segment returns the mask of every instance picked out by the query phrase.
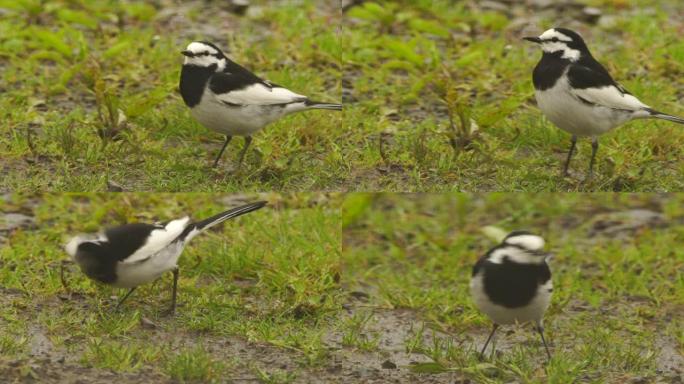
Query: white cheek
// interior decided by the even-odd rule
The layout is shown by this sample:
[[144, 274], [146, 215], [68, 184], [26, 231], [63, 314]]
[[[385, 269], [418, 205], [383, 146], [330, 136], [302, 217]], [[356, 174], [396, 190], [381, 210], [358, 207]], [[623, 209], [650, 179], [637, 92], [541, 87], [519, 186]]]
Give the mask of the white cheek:
[[542, 45], [542, 51], [550, 53], [560, 51], [568, 48], [566, 44], [559, 42], [543, 42]]
[[578, 50], [570, 49], [565, 43], [561, 42], [543, 42], [542, 45], [542, 49], [544, 52], [551, 53], [561, 51], [563, 52], [562, 58], [567, 59], [574, 61], [578, 60], [580, 56], [580, 52]]

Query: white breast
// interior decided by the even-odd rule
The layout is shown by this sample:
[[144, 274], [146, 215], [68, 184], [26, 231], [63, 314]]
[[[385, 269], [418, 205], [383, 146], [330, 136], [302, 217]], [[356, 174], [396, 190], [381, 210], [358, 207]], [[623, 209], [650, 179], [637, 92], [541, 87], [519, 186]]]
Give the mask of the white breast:
[[267, 105], [251, 105], [231, 106], [223, 103], [207, 88], [205, 91], [200, 103], [191, 109], [191, 115], [207, 128], [227, 135], [236, 136], [249, 136], [260, 130], [265, 126], [272, 122], [277, 120], [290, 111], [281, 106]]
[[595, 136], [600, 135], [634, 118], [632, 113], [600, 106], [586, 104], [573, 95], [566, 76], [562, 76], [552, 88], [535, 92], [537, 104], [547, 118], [558, 127], [574, 135], [581, 136]]
[[509, 308], [493, 303], [487, 296], [484, 289], [483, 278], [484, 274], [481, 272], [472, 278], [470, 285], [471, 294], [478, 309], [492, 319], [496, 324], [503, 325], [530, 322], [541, 322], [543, 315], [550, 304], [552, 284], [552, 280], [550, 278], [546, 284], [538, 287], [537, 294], [530, 303], [525, 306], [516, 308]]

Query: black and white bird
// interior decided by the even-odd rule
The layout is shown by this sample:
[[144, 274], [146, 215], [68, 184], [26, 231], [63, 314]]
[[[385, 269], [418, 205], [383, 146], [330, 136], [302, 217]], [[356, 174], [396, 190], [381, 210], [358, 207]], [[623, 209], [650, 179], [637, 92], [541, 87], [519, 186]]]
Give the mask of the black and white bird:
[[182, 53], [185, 57], [180, 76], [180, 91], [185, 104], [190, 108], [192, 116], [206, 127], [225, 135], [226, 139], [213, 165], [215, 167], [233, 136], [245, 136], [245, 144], [239, 158], [241, 163], [252, 140], [252, 135], [270, 123], [292, 113], [315, 109], [341, 110], [343, 105], [312, 101], [307, 97], [293, 92], [283, 87], [262, 79], [229, 59], [217, 46], [209, 42], [191, 42]]
[[552, 292], [551, 272], [545, 260], [550, 255], [543, 251], [545, 243], [544, 238], [525, 231], [514, 231], [507, 235], [500, 244], [491, 249], [477, 261], [473, 269], [470, 285], [471, 295], [478, 309], [489, 317], [493, 322], [493, 328], [480, 353], [481, 359], [498, 326], [533, 322], [540, 335], [550, 361], [551, 356], [543, 334], [543, 316], [550, 303]]
[[524, 39], [539, 44], [543, 52], [542, 58], [536, 66], [533, 73], [533, 82], [537, 104], [547, 118], [557, 126], [572, 135], [571, 146], [563, 170], [563, 175], [567, 177], [569, 164], [574, 151], [578, 137], [592, 137], [592, 150], [588, 178], [592, 176], [596, 153], [598, 148], [598, 136], [605, 133], [622, 124], [632, 120], [650, 118], [661, 119], [684, 124], [684, 119], [657, 111], [640, 101], [612, 78], [604, 66], [594, 59], [581, 36], [575, 32], [564, 28], [552, 28], [537, 37], [524, 37]]
[[188, 216], [162, 224], [131, 223], [108, 229], [98, 234], [78, 235], [71, 239], [65, 247], [66, 251], [79, 266], [84, 274], [95, 281], [116, 287], [130, 289], [117, 305], [117, 309], [138, 286], [155, 280], [168, 271], [173, 271], [173, 287], [171, 312], [175, 312], [176, 302], [176, 293], [179, 270], [177, 262], [186, 244], [197, 235], [224, 221], [259, 209], [266, 205], [266, 201], [259, 201], [231, 209], [206, 219], [193, 223]]

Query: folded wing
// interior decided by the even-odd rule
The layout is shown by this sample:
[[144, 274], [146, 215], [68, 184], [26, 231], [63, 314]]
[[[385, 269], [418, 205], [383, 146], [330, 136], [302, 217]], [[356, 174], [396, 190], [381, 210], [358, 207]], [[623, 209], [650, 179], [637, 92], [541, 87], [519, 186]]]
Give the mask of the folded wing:
[[263, 81], [255, 76], [246, 76], [243, 74], [233, 74], [220, 72], [213, 75], [209, 85], [211, 90], [215, 93], [218, 100], [226, 104], [238, 106], [255, 105], [281, 105], [305, 101], [307, 97], [293, 92], [285, 88]]
[[173, 243], [190, 223], [190, 217], [185, 217], [183, 218], [171, 221], [163, 227], [152, 230], [145, 244], [129, 257], [122, 261], [124, 263], [134, 263], [142, 261], [150, 257]]
[[573, 96], [584, 102], [613, 109], [632, 111], [638, 111], [649, 107], [632, 95], [623, 87], [617, 83], [606, 73], [592, 69], [588, 67], [579, 65], [572, 65], [568, 72], [568, 77], [571, 85], [570, 90]]

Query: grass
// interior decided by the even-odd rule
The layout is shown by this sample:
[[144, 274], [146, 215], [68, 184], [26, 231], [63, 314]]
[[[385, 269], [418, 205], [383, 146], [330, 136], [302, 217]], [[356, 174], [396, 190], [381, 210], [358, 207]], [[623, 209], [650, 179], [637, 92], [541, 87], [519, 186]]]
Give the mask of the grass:
[[[44, 378], [45, 372], [64, 373], [70, 367], [95, 381], [97, 372], [115, 371], [119, 376], [185, 382], [221, 382], [227, 380], [258, 380], [265, 383], [307, 382], [316, 378], [334, 380], [351, 375], [414, 382], [430, 374], [437, 383], [453, 382], [454, 375], [482, 383], [527, 382], [611, 382], [641, 378], [671, 380], [673, 369], [681, 369], [684, 284], [678, 273], [684, 266], [684, 254], [678, 246], [684, 238], [684, 194], [391, 194], [265, 194], [261, 195], [89, 193], [69, 194], [10, 195], [0, 200], [0, 212], [20, 212], [34, 217], [36, 224], [8, 232], [0, 227], [0, 304], [4, 309], [0, 314], [0, 373], [6, 376]], [[170, 302], [170, 274], [138, 289], [118, 312], [113, 309], [124, 290], [100, 286], [85, 278], [73, 264], [66, 264], [63, 279], [60, 270], [66, 255], [61, 246], [70, 235], [124, 222], [167, 220], [190, 212], [195, 219], [212, 215], [229, 204], [264, 198], [271, 204], [193, 240], [180, 259], [179, 304], [175, 317], [163, 314]], [[487, 225], [506, 230], [525, 228], [545, 236], [553, 258], [554, 298], [545, 318], [546, 334], [554, 356], [548, 366], [536, 335], [528, 328], [499, 333], [497, 354], [480, 363], [476, 358], [491, 323], [474, 308], [467, 291], [470, 272], [475, 260], [494, 244], [482, 231]], [[643, 225], [629, 217], [632, 208], [660, 212]], [[51, 367], [40, 356], [68, 364]]]
[[[46, 339], [51, 348], [45, 353], [68, 356], [68, 361], [82, 366], [110, 369], [120, 373], [150, 371], [184, 382], [213, 382], [239, 371], [245, 360], [254, 365], [246, 374], [263, 376], [263, 382], [283, 382], [303, 367], [317, 366], [329, 353], [321, 337], [325, 329], [334, 326], [334, 315], [342, 298], [339, 283], [339, 197], [310, 194], [285, 195], [271, 194], [244, 198], [248, 200], [266, 198], [271, 203], [267, 207], [224, 224], [221, 228], [194, 239], [180, 259], [179, 306], [174, 317], [163, 315], [170, 302], [171, 274], [165, 275], [154, 283], [139, 288], [117, 312], [114, 307], [123, 290], [98, 285], [84, 277], [75, 265], [67, 265], [63, 284], [60, 275], [61, 260], [68, 258], [61, 246], [69, 236], [124, 222], [166, 220], [191, 213], [194, 218], [210, 216], [224, 208], [231, 196], [204, 194], [47, 194], [35, 196], [16, 195], [0, 204], [0, 211], [26, 210], [32, 206], [37, 228], [13, 231], [0, 251], [0, 288], [3, 294], [0, 325], [3, 329], [0, 339], [0, 353], [4, 359], [23, 359], [36, 354], [37, 340]], [[262, 362], [269, 358], [282, 361], [275, 368]], [[281, 372], [281, 365], [290, 363], [287, 373]], [[242, 349], [254, 355], [248, 361]]]
[[192, 40], [207, 39], [230, 51], [230, 57], [262, 76], [318, 100], [340, 103], [340, 48], [338, 31], [328, 26], [339, 24], [340, 14], [335, 7], [310, 0], [299, 2], [252, 1], [251, 12], [242, 18], [231, 14], [218, 3], [195, 2], [182, 6], [166, 0], [157, 4], [103, 1], [25, 0], [4, 0], [0, 6], [7, 13], [0, 21], [0, 61], [2, 90], [0, 120], [0, 184], [3, 190], [22, 191], [107, 191], [109, 182], [117, 183], [127, 190], [176, 191], [240, 191], [332, 189], [344, 163], [335, 139], [339, 134], [341, 113], [314, 111], [286, 118], [255, 135], [255, 141], [243, 167], [232, 170], [243, 142], [236, 140], [228, 148], [221, 167], [213, 170], [210, 166], [224, 139], [193, 120], [177, 92], [182, 56], [178, 53]]
[[626, 0], [586, 0], [579, 3], [600, 8], [606, 20], [596, 25], [581, 22], [580, 8], [562, 11], [544, 10], [524, 5], [508, 7], [513, 16], [479, 7], [467, 2], [421, 0], [388, 2], [372, 1], [351, 9], [344, 18], [343, 59], [348, 108], [343, 119], [344, 130], [357, 145], [344, 155], [350, 164], [355, 190], [410, 191], [679, 191], [683, 188], [684, 151], [678, 143], [684, 140], [684, 130], [677, 124], [652, 121], [632, 122], [601, 137], [598, 155], [598, 175], [590, 182], [584, 182], [591, 151], [588, 138], [580, 141], [578, 154], [571, 165], [572, 177], [560, 178], [561, 167], [570, 144], [570, 136], [543, 118], [534, 101], [531, 71], [541, 55], [537, 47], [521, 40], [522, 36], [541, 32], [554, 26], [565, 26], [577, 30], [586, 38], [593, 53], [625, 87], [648, 104], [673, 114], [684, 115], [682, 100], [684, 45], [680, 39], [682, 3], [678, 1]]
[[[406, 349], [429, 357], [430, 361], [413, 367], [417, 372], [435, 373], [451, 371], [462, 373], [476, 382], [491, 383], [520, 382], [614, 382], [640, 378], [665, 380], [673, 374], [665, 368], [671, 352], [681, 360], [683, 353], [681, 310], [684, 306], [684, 283], [679, 272], [684, 266], [684, 254], [679, 246], [684, 238], [684, 195], [620, 194], [454, 194], [421, 195], [377, 194], [356, 194], [346, 197], [344, 204], [343, 270], [350, 290], [359, 289], [371, 293], [370, 307], [405, 309], [417, 312], [435, 333], [428, 338], [419, 330], [405, 340]], [[544, 368], [545, 354], [536, 334], [529, 326], [512, 335], [502, 332], [499, 336], [499, 354], [481, 363], [476, 358], [491, 326], [491, 322], [473, 306], [468, 289], [471, 269], [477, 259], [495, 244], [481, 232], [486, 225], [506, 230], [527, 229], [544, 236], [554, 257], [551, 263], [554, 283], [554, 297], [545, 318], [547, 338], [551, 342], [553, 358]], [[662, 212], [668, 225], [661, 227], [653, 223], [621, 232], [610, 232], [615, 226], [632, 223], [623, 212], [633, 209], [648, 209]]]
[[[560, 178], [560, 168], [570, 144], [568, 135], [545, 120], [534, 103], [530, 72], [541, 55], [537, 48], [519, 38], [559, 24], [579, 30], [587, 39], [594, 54], [619, 81], [648, 104], [669, 113], [684, 115], [681, 105], [684, 45], [680, 40], [682, 3], [675, 0], [583, 0], [582, 4], [599, 7], [605, 17], [597, 24], [582, 22], [579, 10], [556, 11], [524, 6], [513, 7], [513, 16], [467, 3], [442, 0], [367, 1], [342, 14], [337, 4], [312, 1], [256, 1], [246, 17], [231, 15], [217, 3], [194, 2], [181, 6], [162, 1], [158, 7], [114, 1], [0, 1], [9, 16], [0, 20], [0, 60], [2, 87], [0, 126], [0, 186], [9, 191], [105, 191], [112, 182], [132, 191], [254, 191], [272, 190], [439, 191], [681, 191], [684, 171], [684, 129], [670, 122], [634, 121], [601, 137], [596, 178], [585, 183], [591, 148], [587, 139], [581, 141], [568, 178]], [[256, 134], [253, 148], [242, 167], [234, 167], [242, 142], [235, 139], [217, 170], [209, 167], [224, 138], [193, 121], [176, 91], [181, 60], [178, 51], [193, 39], [208, 39], [230, 49], [230, 56], [267, 78], [317, 99], [338, 103], [344, 94], [345, 112], [314, 111], [288, 117]], [[538, 16], [538, 29], [522, 29], [521, 19]]]

